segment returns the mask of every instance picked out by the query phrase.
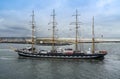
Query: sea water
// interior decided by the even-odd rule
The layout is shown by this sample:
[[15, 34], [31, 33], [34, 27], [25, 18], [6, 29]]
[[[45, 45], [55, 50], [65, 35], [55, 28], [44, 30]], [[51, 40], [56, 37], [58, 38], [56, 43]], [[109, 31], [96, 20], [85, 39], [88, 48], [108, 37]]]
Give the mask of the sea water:
[[[24, 58], [20, 58], [17, 53], [12, 50], [11, 47], [20, 48], [22, 48], [30, 45], [20, 44], [7, 44], [1, 43], [0, 46], [0, 79], [120, 79], [120, 44], [118, 43], [104, 43], [98, 44], [96, 48], [99, 49], [104, 49], [108, 51], [108, 54], [106, 55], [104, 60], [80, 60], [74, 59], [70, 60], [66, 59], [38, 59]], [[43, 49], [47, 50], [51, 48], [50, 46], [37, 46], [39, 51], [39, 49]], [[89, 49], [91, 45], [92, 44], [85, 44], [84, 47], [85, 50]], [[75, 46], [73, 45], [69, 46], [61, 46], [64, 48], [68, 47], [72, 48]]]

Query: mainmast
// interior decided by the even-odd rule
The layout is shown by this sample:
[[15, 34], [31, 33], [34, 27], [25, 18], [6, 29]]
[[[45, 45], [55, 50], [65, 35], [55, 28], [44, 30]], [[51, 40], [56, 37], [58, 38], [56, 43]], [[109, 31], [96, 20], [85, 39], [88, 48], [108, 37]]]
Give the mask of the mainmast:
[[51, 19], [53, 20], [52, 23], [53, 27], [52, 25], [52, 51], [54, 54], [55, 50], [55, 29], [56, 25], [55, 18], [56, 14], [55, 16], [55, 10], [53, 8], [53, 14], [50, 16], [54, 17]]
[[76, 10], [76, 14], [72, 16], [75, 16], [76, 20], [74, 23], [75, 23], [76, 27], [75, 26], [76, 31], [75, 40], [75, 51], [78, 51], [78, 30], [80, 21], [79, 23], [78, 18], [78, 16], [80, 16], [78, 13], [77, 8]]
[[92, 52], [94, 55], [95, 51], [95, 41], [94, 36], [95, 38], [94, 29], [94, 17], [93, 15], [92, 22], [93, 20], [92, 25]]
[[35, 25], [34, 15], [34, 11], [32, 11], [32, 53], [36, 52], [33, 50], [35, 49], [34, 46], [35, 42], [34, 37]]

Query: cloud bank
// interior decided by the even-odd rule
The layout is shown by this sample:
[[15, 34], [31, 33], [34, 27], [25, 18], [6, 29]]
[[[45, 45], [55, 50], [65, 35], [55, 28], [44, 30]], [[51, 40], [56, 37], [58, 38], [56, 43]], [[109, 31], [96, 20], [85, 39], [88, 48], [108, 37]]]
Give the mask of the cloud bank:
[[74, 15], [75, 13], [76, 8], [78, 10], [80, 15], [79, 20], [79, 21], [83, 23], [80, 26], [80, 35], [85, 38], [90, 37], [91, 37], [91, 33], [92, 17], [93, 15], [95, 18], [95, 29], [96, 37], [100, 37], [102, 35], [105, 37], [119, 37], [120, 31], [119, 32], [120, 24], [120, 17], [119, 0], [2, 0], [0, 4], [0, 36], [3, 37], [8, 36], [12, 37], [17, 36], [17, 37], [26, 36], [31, 36], [31, 14], [33, 9], [35, 12], [36, 29], [37, 33], [36, 31], [37, 36], [42, 37], [51, 37], [51, 30], [47, 30], [52, 28], [52, 25], [48, 25], [48, 23], [52, 21], [52, 17], [50, 15], [52, 14], [52, 10], [55, 9], [56, 13], [56, 17], [57, 27], [58, 31], [57, 32], [58, 37], [74, 37], [75, 32], [74, 31], [75, 27], [74, 25], [70, 25], [70, 23], [75, 21], [75, 17], [72, 17], [73, 13]]

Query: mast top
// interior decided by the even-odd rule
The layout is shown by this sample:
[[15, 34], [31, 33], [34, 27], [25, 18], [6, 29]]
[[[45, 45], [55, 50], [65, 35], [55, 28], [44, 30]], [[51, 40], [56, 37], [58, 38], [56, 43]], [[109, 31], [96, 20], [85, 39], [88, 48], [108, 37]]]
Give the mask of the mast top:
[[53, 14], [50, 16], [55, 16], [55, 9], [53, 9]]
[[34, 17], [34, 9], [32, 12], [32, 13]]
[[32, 25], [33, 27], [35, 22], [34, 18], [35, 14], [34, 16], [34, 9], [32, 12], [32, 16], [31, 14], [32, 18]]
[[72, 16], [77, 16], [77, 17], [81, 15], [79, 13], [78, 15], [78, 10], [76, 8], [76, 12], [75, 15]]

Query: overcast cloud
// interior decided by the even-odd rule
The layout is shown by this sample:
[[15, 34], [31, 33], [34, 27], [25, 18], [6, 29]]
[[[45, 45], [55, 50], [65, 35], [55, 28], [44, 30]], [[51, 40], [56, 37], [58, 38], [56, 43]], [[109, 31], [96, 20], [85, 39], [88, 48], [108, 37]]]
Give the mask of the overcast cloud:
[[18, 36], [16, 37], [27, 36], [31, 36], [31, 18], [32, 10], [36, 11], [35, 12], [35, 16], [36, 26], [37, 36], [44, 37], [51, 37], [51, 30], [47, 30], [52, 28], [52, 25], [48, 25], [48, 23], [52, 21], [52, 17], [50, 15], [52, 14], [52, 10], [55, 9], [56, 13], [57, 30], [58, 28], [57, 35], [60, 37], [74, 37], [75, 32], [74, 31], [75, 27], [74, 25], [70, 25], [70, 23], [75, 21], [75, 18], [71, 15], [75, 14], [75, 12], [76, 8], [81, 16], [79, 17], [79, 21], [82, 22], [80, 26], [80, 35], [83, 37], [88, 38], [86, 37], [91, 37], [91, 32], [92, 18], [94, 15], [95, 19], [95, 29], [96, 37], [101, 37], [99, 36], [104, 35], [104, 37], [120, 37], [120, 4], [119, 6], [120, 1], [118, 0], [1, 0], [0, 3], [0, 36], [2, 37], [9, 36], [13, 37]]

